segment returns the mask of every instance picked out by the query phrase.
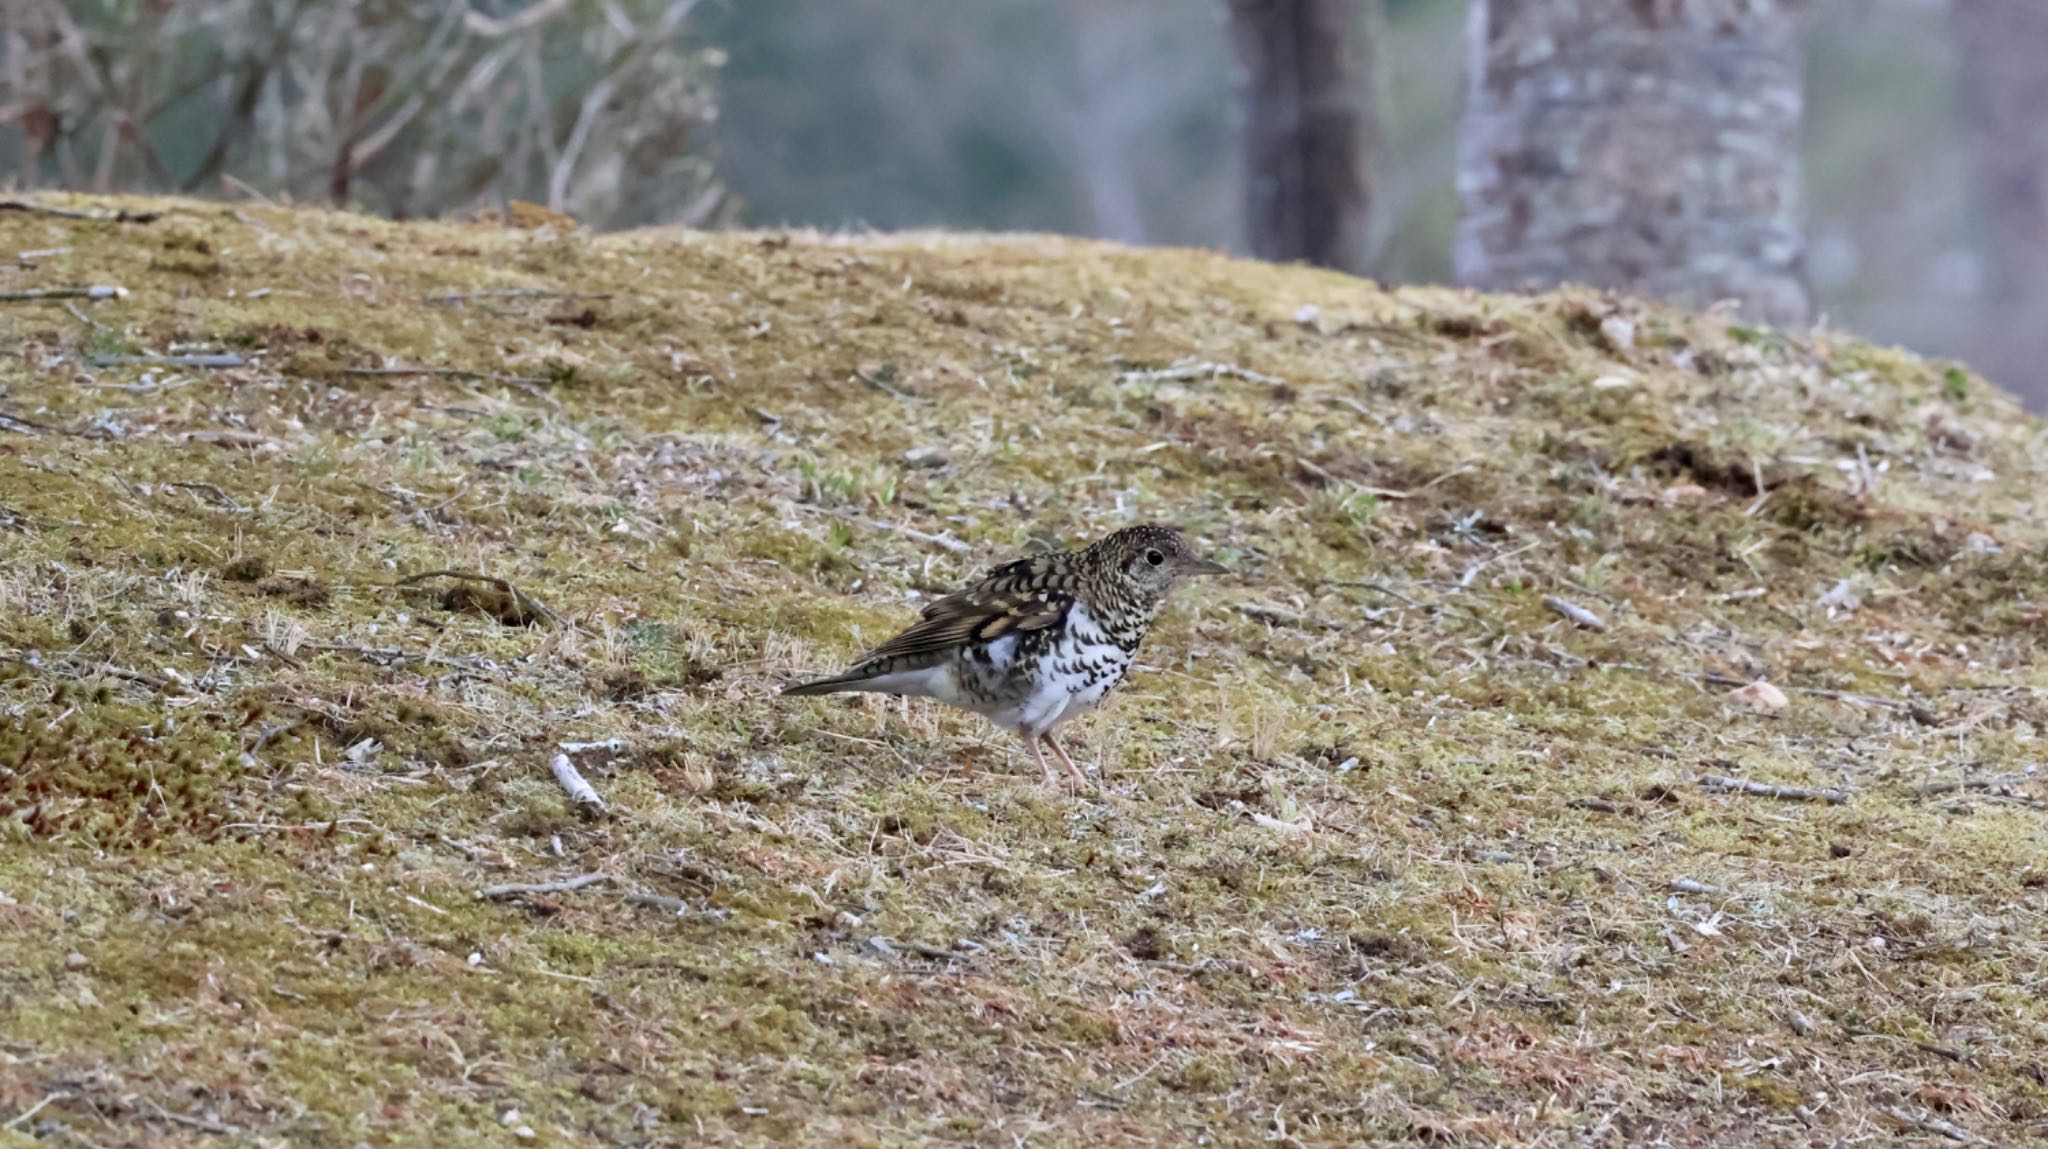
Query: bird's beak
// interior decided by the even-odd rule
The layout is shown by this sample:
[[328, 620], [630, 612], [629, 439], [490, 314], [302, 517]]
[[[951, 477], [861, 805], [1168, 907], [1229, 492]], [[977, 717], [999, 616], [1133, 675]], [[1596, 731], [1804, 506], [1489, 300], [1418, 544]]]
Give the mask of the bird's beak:
[[1178, 568], [1181, 575], [1186, 576], [1220, 575], [1229, 573], [1229, 568], [1214, 562], [1193, 558], [1188, 558], [1180, 561]]

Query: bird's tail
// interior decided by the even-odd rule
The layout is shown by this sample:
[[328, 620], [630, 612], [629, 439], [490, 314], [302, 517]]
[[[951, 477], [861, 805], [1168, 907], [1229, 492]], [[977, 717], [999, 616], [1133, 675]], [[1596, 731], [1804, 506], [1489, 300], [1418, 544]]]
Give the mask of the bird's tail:
[[869, 683], [873, 676], [863, 671], [855, 671], [840, 675], [796, 684], [785, 688], [781, 693], [786, 696], [815, 696], [872, 689]]

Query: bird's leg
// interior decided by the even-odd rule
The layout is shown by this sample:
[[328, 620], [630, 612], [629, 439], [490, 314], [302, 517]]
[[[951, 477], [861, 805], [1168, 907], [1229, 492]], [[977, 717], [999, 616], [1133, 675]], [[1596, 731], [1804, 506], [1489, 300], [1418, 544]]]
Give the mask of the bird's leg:
[[1054, 784], [1056, 779], [1040, 748], [1039, 740], [1026, 733], [1022, 736], [1034, 759], [1041, 769], [1044, 782], [1049, 785]]
[[1049, 733], [1041, 736], [1042, 740], [1052, 751], [1072, 779], [1079, 788], [1088, 788], [1090, 783], [1087, 777], [1076, 765], [1064, 750]]

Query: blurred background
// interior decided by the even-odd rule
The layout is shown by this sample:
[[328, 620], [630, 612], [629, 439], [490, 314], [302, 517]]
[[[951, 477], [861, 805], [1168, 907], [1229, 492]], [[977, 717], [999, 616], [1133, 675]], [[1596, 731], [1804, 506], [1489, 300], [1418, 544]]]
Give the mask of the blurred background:
[[1048, 231], [1305, 260], [1397, 282], [1458, 282], [1499, 289], [1573, 279], [1701, 304], [1731, 298], [1760, 320], [1814, 321], [1970, 363], [2048, 410], [2048, 0], [905, 0], [8, 0], [0, 29], [0, 180], [15, 190], [143, 190], [351, 205], [400, 217], [476, 213], [527, 200], [605, 228], [657, 223]]

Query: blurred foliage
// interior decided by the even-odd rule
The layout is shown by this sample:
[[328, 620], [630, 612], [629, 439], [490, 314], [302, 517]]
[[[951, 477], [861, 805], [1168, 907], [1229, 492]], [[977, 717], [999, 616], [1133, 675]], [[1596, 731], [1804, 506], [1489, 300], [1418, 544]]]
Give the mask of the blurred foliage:
[[973, 4], [910, 4], [895, 0], [746, 0], [712, 5], [705, 14], [704, 33], [732, 56], [722, 80], [724, 104], [742, 117], [721, 129], [721, 165], [735, 186], [745, 185], [748, 219], [897, 228], [923, 226], [1076, 232], [1138, 242], [1233, 244], [1241, 234], [1230, 54], [1220, 7], [1177, 0], [981, 0]]
[[439, 215], [523, 198], [601, 224], [712, 220], [724, 203], [706, 154], [719, 54], [696, 45], [686, 26], [696, 0], [432, 0], [12, 0], [0, 41], [0, 169], [19, 185], [87, 189], [216, 190], [227, 182], [266, 195], [351, 203], [396, 216]]
[[[10, 0], [0, 28], [0, 180], [20, 186], [217, 191], [240, 183], [267, 195], [348, 202], [394, 215], [433, 215], [526, 198], [608, 227], [663, 221], [1047, 231], [1243, 251], [1244, 231], [1236, 78], [1220, 4], [1185, 0], [977, 0], [972, 5], [855, 0]], [[1830, 323], [1941, 354], [1973, 353], [1985, 286], [1969, 218], [1969, 170], [1954, 130], [1954, 59], [1942, 0], [1819, 0], [1811, 43], [1806, 153], [1812, 282]], [[1373, 266], [1389, 282], [1445, 281], [1456, 214], [1457, 119], [1463, 91], [1465, 0], [1386, 0], [1378, 82], [1383, 134]]]
[[[744, 219], [761, 224], [1042, 230], [1244, 250], [1235, 75], [1219, 4], [1171, 0], [994, 0], [949, 6], [889, 0], [726, 0], [706, 10], [705, 35], [732, 53], [722, 77], [721, 174], [745, 202]], [[1952, 54], [1941, 0], [1825, 0], [1816, 6], [1810, 53], [1806, 155], [1814, 289], [1832, 323], [1944, 355], [1965, 351], [1981, 277], [1967, 227], [1966, 169], [1952, 130]], [[1466, 0], [1386, 0], [1378, 82], [1384, 145], [1377, 174], [1376, 274], [1392, 282], [1440, 282], [1450, 278], [1450, 242], [1456, 219], [1457, 122], [1463, 95]], [[1118, 211], [1117, 189], [1128, 189], [1136, 208]]]

